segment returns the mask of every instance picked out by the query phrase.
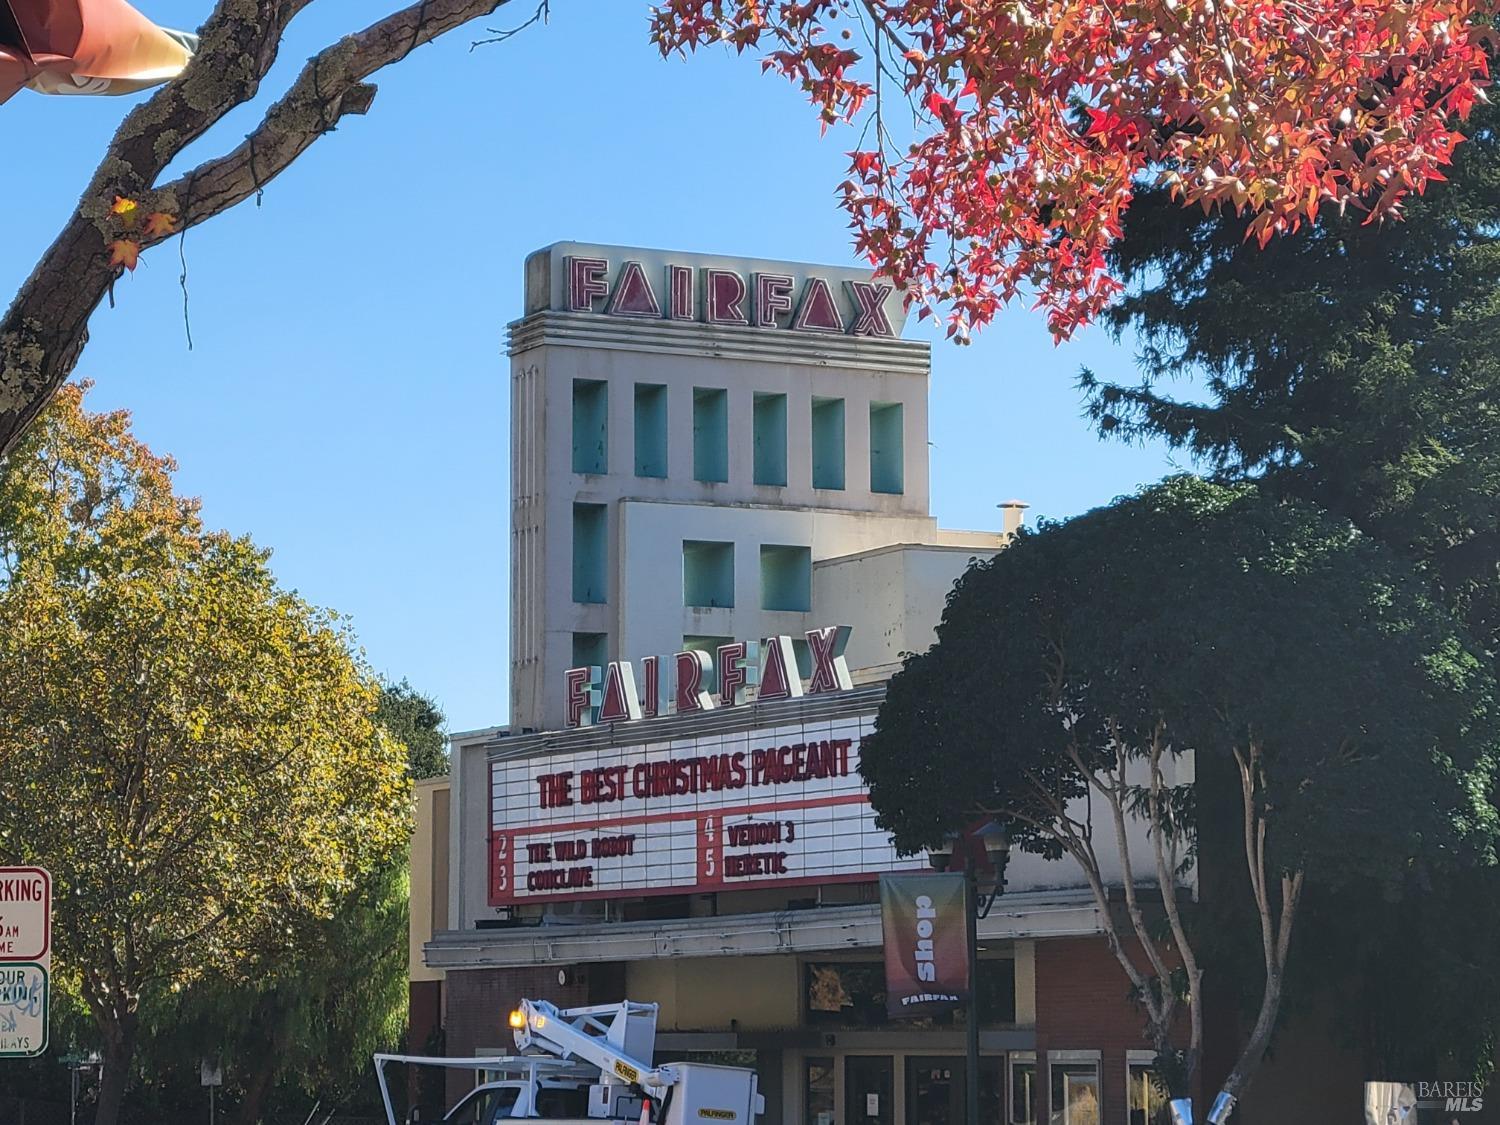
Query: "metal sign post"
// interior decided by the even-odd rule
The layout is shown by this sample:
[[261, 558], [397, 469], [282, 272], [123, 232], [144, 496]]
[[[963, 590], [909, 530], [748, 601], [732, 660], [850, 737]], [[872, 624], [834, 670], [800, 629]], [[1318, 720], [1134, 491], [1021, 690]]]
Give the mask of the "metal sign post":
[[209, 1125], [215, 1125], [216, 1109], [216, 1092], [223, 1082], [222, 1066], [218, 1063], [206, 1059], [201, 1061], [200, 1068], [200, 1074], [201, 1084], [209, 1090]]
[[52, 885], [50, 873], [40, 867], [0, 867], [0, 1057], [36, 1057], [45, 1052], [48, 1043], [52, 914]]
[[86, 1054], [75, 1052], [62, 1057], [60, 1061], [71, 1070], [70, 1125], [77, 1125], [77, 1105], [81, 1071], [102, 1067], [102, 1060], [97, 1051]]

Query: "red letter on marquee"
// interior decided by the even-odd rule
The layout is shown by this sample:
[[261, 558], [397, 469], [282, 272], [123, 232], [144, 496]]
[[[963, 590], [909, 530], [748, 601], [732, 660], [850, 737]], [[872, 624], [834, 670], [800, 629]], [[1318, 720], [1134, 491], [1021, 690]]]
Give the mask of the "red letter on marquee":
[[606, 308], [607, 314], [619, 316], [660, 318], [662, 314], [657, 298], [639, 262], [630, 261], [625, 263], [616, 282], [614, 292]]
[[893, 290], [892, 286], [872, 283], [846, 282], [856, 303], [857, 317], [848, 332], [853, 335], [884, 336], [894, 336], [894, 332], [885, 311], [884, 302]]
[[793, 280], [790, 276], [771, 274], [755, 274], [755, 308], [756, 326], [762, 328], [777, 328], [779, 315], [792, 312], [792, 290]]
[[607, 296], [608, 290], [606, 276], [608, 264], [604, 259], [595, 258], [569, 257], [565, 259], [568, 295], [568, 310], [576, 312], [592, 312], [595, 298]]
[[708, 653], [695, 650], [680, 652], [675, 655], [676, 684], [675, 699], [677, 713], [712, 710], [715, 705], [713, 697], [702, 685], [705, 677], [711, 671], [712, 663]]
[[744, 702], [746, 687], [755, 683], [757, 679], [755, 643], [740, 641], [717, 646], [717, 662], [719, 674], [719, 700], [722, 706], [733, 706]]
[[694, 273], [691, 267], [671, 265], [666, 268], [669, 299], [669, 320], [694, 320], [696, 316], [694, 305]]
[[665, 695], [661, 673], [662, 658], [658, 656], [650, 656], [642, 659], [643, 673], [643, 687], [641, 712], [644, 717], [654, 718], [665, 712]]
[[705, 302], [705, 320], [711, 324], [733, 324], [744, 325], [748, 322], [743, 305], [747, 294], [745, 280], [734, 271], [715, 269], [704, 269]]
[[597, 689], [599, 669], [591, 667], [567, 669], [564, 674], [565, 684], [565, 723], [569, 728], [593, 725], [594, 711], [598, 704], [598, 694]]
[[852, 682], [843, 653], [851, 629], [847, 626], [829, 626], [806, 632], [813, 664], [812, 675], [808, 689], [809, 694], [852, 689]]
[[825, 279], [817, 277], [809, 277], [806, 282], [799, 307], [792, 323], [793, 329], [843, 333], [845, 329], [835, 301]]
[[762, 646], [758, 700], [767, 701], [801, 697], [803, 693], [801, 677], [797, 669], [795, 651], [790, 636], [781, 635], [767, 638]]
[[632, 666], [627, 662], [615, 661], [608, 664], [605, 679], [602, 702], [599, 710], [598, 721], [602, 723], [637, 720], [643, 717], [636, 693]]

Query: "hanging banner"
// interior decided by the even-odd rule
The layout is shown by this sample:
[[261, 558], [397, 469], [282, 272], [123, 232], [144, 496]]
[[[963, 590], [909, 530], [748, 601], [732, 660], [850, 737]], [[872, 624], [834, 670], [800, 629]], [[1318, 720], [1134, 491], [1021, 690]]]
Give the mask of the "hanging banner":
[[928, 1017], [956, 1010], [967, 1003], [969, 991], [965, 880], [962, 874], [901, 874], [881, 876], [882, 929], [888, 1012], [890, 1019]]

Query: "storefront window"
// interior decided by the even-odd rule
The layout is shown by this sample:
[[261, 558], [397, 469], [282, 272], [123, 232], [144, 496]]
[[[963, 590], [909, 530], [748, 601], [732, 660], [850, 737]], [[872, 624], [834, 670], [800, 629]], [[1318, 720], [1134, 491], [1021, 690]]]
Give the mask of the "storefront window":
[[1166, 1086], [1154, 1072], [1150, 1063], [1131, 1059], [1128, 1072], [1128, 1125], [1171, 1125], [1169, 1104], [1170, 1096]]
[[1051, 1089], [1049, 1125], [1102, 1125], [1100, 1096], [1099, 1065], [1097, 1056], [1085, 1062], [1066, 1055], [1052, 1058], [1049, 1065]]
[[835, 1079], [834, 1060], [829, 1057], [815, 1057], [804, 1060], [804, 1125], [835, 1125]]
[[875, 962], [824, 962], [805, 965], [807, 1022], [814, 1025], [867, 1026], [886, 1022], [884, 966]]
[[1035, 1058], [1013, 1055], [1010, 1064], [1010, 1113], [1008, 1125], [1036, 1125], [1037, 1081], [1037, 1071]]

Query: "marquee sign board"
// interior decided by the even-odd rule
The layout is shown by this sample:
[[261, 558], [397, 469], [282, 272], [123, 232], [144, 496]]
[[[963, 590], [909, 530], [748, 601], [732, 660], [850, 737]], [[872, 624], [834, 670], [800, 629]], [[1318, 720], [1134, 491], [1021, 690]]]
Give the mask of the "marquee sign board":
[[873, 714], [564, 754], [491, 762], [490, 904], [496, 906], [609, 897], [719, 891], [743, 887], [777, 887], [872, 879], [882, 872], [926, 869], [923, 859], [899, 857], [888, 833], [878, 829], [858, 770], [860, 741], [874, 728]]
[[43, 1053], [47, 1045], [49, 1024], [52, 886], [49, 872], [37, 867], [0, 867], [0, 1057], [33, 1057]]

